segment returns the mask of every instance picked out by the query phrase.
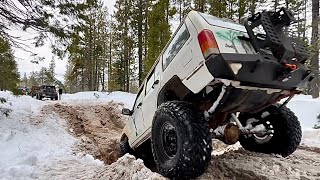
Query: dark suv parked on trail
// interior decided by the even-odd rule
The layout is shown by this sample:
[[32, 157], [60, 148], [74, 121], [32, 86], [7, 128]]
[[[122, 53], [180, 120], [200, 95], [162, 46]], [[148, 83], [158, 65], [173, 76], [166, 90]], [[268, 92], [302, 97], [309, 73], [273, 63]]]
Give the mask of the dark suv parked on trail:
[[39, 89], [36, 94], [36, 98], [40, 100], [42, 100], [44, 98], [50, 98], [52, 100], [58, 100], [58, 94], [57, 94], [55, 86], [42, 85]]

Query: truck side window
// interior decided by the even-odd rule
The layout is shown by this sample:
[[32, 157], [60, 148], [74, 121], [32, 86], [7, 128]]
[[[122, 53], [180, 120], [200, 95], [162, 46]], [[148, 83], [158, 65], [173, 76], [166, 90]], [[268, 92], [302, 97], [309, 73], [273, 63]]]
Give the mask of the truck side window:
[[175, 35], [171, 42], [168, 46], [166, 50], [163, 55], [163, 68], [166, 69], [166, 68], [171, 62], [189, 38], [190, 37], [190, 33], [189, 33], [187, 28], [185, 24], [183, 24]]
[[151, 74], [149, 76], [147, 80], [146, 89], [146, 94], [148, 94], [148, 93], [151, 89], [154, 82], [154, 69]]
[[143, 101], [144, 93], [143, 94], [144, 87], [142, 87], [137, 95], [137, 96], [134, 106], [134, 110], [137, 108], [138, 104], [142, 102]]

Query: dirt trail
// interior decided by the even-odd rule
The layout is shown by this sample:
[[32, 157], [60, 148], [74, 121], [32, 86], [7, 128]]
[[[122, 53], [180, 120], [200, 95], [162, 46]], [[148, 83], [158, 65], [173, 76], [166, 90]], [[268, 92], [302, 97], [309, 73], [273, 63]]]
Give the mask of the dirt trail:
[[261, 180], [277, 179], [281, 180], [286, 179], [320, 179], [320, 154], [314, 151], [298, 149], [298, 150], [288, 157], [284, 158], [278, 155], [270, 155], [258, 153], [250, 152], [243, 150], [241, 147], [239, 150], [231, 151], [225, 153], [221, 155], [216, 156], [212, 156], [211, 164], [205, 173], [198, 179], [237, 179], [250, 180], [263, 179]]
[[124, 117], [120, 114], [120, 110], [119, 110], [122, 105], [118, 103], [110, 102], [111, 103], [99, 104], [94, 104], [90, 103], [79, 105], [57, 104], [52, 105], [47, 107], [47, 108], [52, 110], [56, 113], [62, 118], [67, 120], [67, 124], [69, 125], [69, 131], [73, 134], [81, 140], [76, 146], [79, 150], [96, 158], [103, 160], [106, 164], [110, 164], [116, 161], [118, 154], [117, 155], [118, 150], [117, 148], [119, 137], [124, 126]]
[[[73, 178], [82, 179], [107, 179], [111, 177], [118, 179], [126, 179], [130, 177], [130, 179], [164, 179], [160, 175], [153, 173], [143, 165], [142, 160], [135, 161], [133, 156], [126, 156], [117, 160], [117, 147], [119, 136], [124, 125], [125, 117], [120, 114], [120, 109], [122, 105], [118, 103], [111, 102], [109, 103], [99, 104], [89, 103], [76, 105], [64, 104], [57, 104], [46, 106], [43, 111], [53, 111], [68, 122], [70, 132], [81, 140], [75, 147], [76, 152], [83, 152], [91, 155], [111, 165], [101, 166], [93, 168], [88, 167], [76, 170], [70, 166], [69, 172], [71, 173]], [[214, 140], [214, 147], [217, 148], [213, 153], [211, 162], [205, 173], [197, 179], [238, 179], [243, 180], [268, 179], [283, 179], [320, 180], [320, 153], [319, 149], [310, 147], [301, 147], [295, 153], [288, 157], [284, 158], [280, 156], [249, 152], [242, 149], [239, 145], [231, 146], [227, 146]], [[66, 170], [66, 165], [59, 161], [62, 169]], [[132, 172], [138, 172], [142, 175], [137, 176]], [[53, 171], [59, 171], [58, 167]], [[69, 176], [61, 176], [62, 179]], [[76, 161], [73, 166], [77, 167]], [[60, 173], [53, 172], [55, 175]]]

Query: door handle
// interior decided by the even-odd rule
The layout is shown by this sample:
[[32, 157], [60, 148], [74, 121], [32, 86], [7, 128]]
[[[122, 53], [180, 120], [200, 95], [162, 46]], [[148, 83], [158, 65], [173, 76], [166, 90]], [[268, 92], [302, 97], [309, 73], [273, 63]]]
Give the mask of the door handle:
[[159, 84], [159, 80], [157, 80], [153, 83], [152, 88], [154, 89], [157, 84]]
[[137, 108], [141, 107], [142, 103], [141, 101], [137, 106]]

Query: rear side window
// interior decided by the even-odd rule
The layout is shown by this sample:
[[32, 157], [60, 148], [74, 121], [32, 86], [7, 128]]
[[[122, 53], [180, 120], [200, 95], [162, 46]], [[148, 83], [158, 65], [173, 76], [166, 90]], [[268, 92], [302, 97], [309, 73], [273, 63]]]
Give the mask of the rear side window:
[[189, 38], [190, 36], [190, 34], [185, 24], [183, 24], [175, 35], [171, 42], [168, 46], [166, 50], [163, 54], [163, 68], [166, 69], [166, 68], [171, 62]]

